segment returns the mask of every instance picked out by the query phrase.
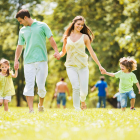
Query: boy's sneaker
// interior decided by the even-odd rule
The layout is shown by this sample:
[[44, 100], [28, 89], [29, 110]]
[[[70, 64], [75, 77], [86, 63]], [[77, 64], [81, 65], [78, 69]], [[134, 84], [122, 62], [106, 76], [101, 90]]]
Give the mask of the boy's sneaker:
[[131, 107], [130, 110], [137, 110], [133, 107]]
[[44, 107], [43, 106], [39, 106], [39, 103], [38, 105], [38, 111], [40, 112], [44, 112]]

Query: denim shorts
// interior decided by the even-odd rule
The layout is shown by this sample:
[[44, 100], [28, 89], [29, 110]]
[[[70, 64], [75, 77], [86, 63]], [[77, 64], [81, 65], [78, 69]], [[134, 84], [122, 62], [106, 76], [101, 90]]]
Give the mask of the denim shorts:
[[136, 96], [133, 90], [131, 90], [131, 91], [123, 93], [120, 93], [121, 103], [121, 107], [123, 108], [127, 106], [127, 97], [129, 97], [129, 99], [135, 98]]
[[64, 93], [59, 93], [57, 96], [57, 104], [59, 105], [62, 100], [62, 105], [65, 106], [66, 104], [66, 94]]

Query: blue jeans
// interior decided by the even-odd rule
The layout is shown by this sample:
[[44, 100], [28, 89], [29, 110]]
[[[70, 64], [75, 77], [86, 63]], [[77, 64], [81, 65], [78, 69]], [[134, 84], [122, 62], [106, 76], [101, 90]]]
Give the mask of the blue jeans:
[[128, 96], [130, 100], [131, 99], [134, 98], [135, 100], [135, 96], [136, 96], [133, 90], [131, 90], [131, 91], [123, 93], [120, 93], [121, 102], [121, 106], [122, 108], [127, 107], [127, 98]]
[[119, 101], [117, 101], [117, 108], [121, 108], [121, 102]]
[[57, 97], [57, 104], [59, 105], [62, 100], [62, 105], [65, 106], [66, 104], [66, 97], [65, 93], [59, 93]]
[[106, 106], [106, 97], [104, 96], [99, 96], [99, 99], [97, 104], [97, 108], [100, 108], [101, 104], [102, 101], [103, 103], [103, 108], [107, 107]]

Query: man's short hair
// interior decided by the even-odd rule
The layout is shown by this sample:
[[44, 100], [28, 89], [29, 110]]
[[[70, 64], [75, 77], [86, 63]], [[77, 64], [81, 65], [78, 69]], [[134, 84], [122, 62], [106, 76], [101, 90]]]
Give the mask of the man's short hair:
[[103, 81], [105, 80], [105, 77], [104, 76], [100, 76], [100, 80]]
[[64, 78], [62, 76], [61, 81], [64, 81]]
[[20, 18], [24, 19], [25, 15], [26, 16], [29, 18], [30, 18], [30, 14], [28, 10], [24, 9], [20, 10], [16, 15], [16, 18], [20, 17]]

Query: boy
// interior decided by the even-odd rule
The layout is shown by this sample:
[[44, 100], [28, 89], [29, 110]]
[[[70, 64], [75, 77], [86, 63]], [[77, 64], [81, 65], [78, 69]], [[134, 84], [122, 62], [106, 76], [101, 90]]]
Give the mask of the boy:
[[138, 88], [139, 92], [140, 95], [140, 86], [138, 81], [135, 75], [132, 71], [136, 70], [137, 64], [136, 60], [132, 59], [134, 58], [126, 57], [128, 58], [124, 57], [120, 59], [120, 66], [121, 70], [115, 73], [111, 73], [107, 72], [103, 74], [105, 74], [113, 77], [120, 78], [119, 88], [121, 99], [121, 105], [122, 111], [125, 111], [127, 104], [127, 98], [128, 96], [130, 100], [131, 98], [130, 104], [131, 102], [131, 108], [129, 109], [134, 110], [135, 110], [134, 106], [135, 102], [135, 96], [136, 96], [133, 90], [133, 83], [137, 83], [136, 84]]

